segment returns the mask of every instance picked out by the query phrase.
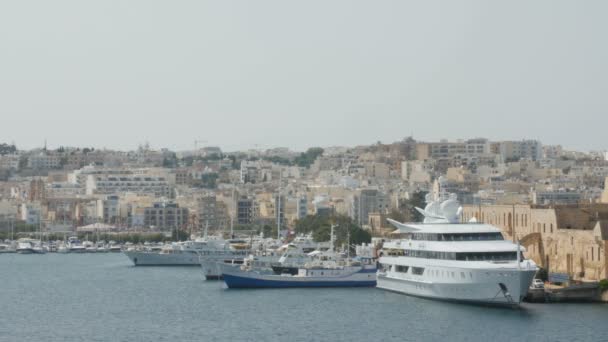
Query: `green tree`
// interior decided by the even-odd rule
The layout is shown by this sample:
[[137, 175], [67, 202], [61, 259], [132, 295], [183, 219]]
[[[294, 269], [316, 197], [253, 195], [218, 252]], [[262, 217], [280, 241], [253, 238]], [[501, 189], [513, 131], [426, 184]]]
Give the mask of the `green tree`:
[[27, 168], [28, 163], [29, 159], [27, 156], [23, 155], [21, 155], [19, 159], [19, 169], [22, 170], [26, 168]]
[[413, 222], [421, 222], [424, 218], [422, 214], [415, 209], [416, 207], [424, 209], [426, 205], [426, 196], [428, 192], [422, 191], [415, 191], [412, 195], [409, 201], [410, 207], [407, 209], [410, 211]]
[[11, 144], [11, 145], [5, 143], [1, 143], [3, 144], [0, 144], [0, 155], [13, 154], [17, 152], [16, 146]]
[[294, 162], [299, 166], [308, 168], [311, 164], [312, 165], [319, 155], [322, 155], [324, 151], [323, 148], [317, 147], [312, 147], [307, 150], [307, 151], [302, 153], [297, 157], [296, 158]]
[[335, 238], [335, 248], [347, 243], [349, 233], [351, 246], [363, 243], [369, 243], [371, 240], [371, 234], [357, 225], [350, 217], [342, 215], [324, 216], [310, 215], [297, 221], [295, 229], [296, 233], [301, 234], [305, 234], [312, 233], [314, 241], [330, 241], [331, 225], [337, 225], [334, 230]]

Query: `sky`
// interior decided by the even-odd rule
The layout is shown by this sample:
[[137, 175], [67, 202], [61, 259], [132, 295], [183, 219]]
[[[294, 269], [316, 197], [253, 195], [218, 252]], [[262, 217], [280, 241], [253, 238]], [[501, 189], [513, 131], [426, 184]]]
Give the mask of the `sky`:
[[422, 141], [483, 137], [493, 140], [539, 139], [545, 144], [560, 144], [572, 150], [608, 150], [608, 1], [499, 1], [319, 0], [193, 1], [121, 0], [85, 1], [10, 0], [0, 2], [0, 142], [15, 142], [20, 149], [41, 147], [46, 139], [49, 146], [87, 146], [127, 150], [147, 141], [153, 148], [192, 149], [195, 140], [227, 150], [280, 147], [303, 150], [311, 146], [347, 146], [396, 141], [411, 135]]

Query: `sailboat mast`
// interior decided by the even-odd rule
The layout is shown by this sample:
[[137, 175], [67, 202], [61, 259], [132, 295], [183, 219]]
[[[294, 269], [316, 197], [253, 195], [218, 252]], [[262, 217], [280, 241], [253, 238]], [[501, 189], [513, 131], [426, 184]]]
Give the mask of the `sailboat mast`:
[[230, 236], [232, 239], [234, 228], [234, 216], [236, 215], [237, 211], [238, 210], [236, 201], [234, 196], [235, 194], [235, 184], [233, 183], [232, 191], [232, 195], [231, 195], [234, 208], [233, 213], [230, 218]]
[[277, 216], [277, 239], [280, 240], [281, 234], [280, 236], [281, 228], [281, 197], [282, 177], [282, 169], [280, 169], [279, 183], [278, 196]]

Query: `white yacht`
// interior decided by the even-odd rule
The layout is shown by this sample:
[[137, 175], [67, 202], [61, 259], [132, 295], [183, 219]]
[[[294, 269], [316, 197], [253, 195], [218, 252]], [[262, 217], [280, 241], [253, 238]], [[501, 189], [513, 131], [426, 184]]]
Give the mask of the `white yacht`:
[[19, 239], [17, 247], [16, 252], [20, 254], [45, 254], [46, 250], [42, 244], [40, 240], [26, 239]]
[[73, 236], [74, 237], [69, 237], [67, 242], [66, 244], [67, 252], [70, 253], [84, 253], [86, 252], [86, 248], [83, 244], [77, 237]]
[[380, 253], [377, 287], [383, 289], [415, 296], [444, 300], [485, 304], [517, 306], [525, 296], [537, 270], [536, 264], [523, 256], [524, 249], [520, 245], [504, 239], [499, 228], [486, 224], [474, 222], [459, 223], [462, 209], [452, 194], [446, 201], [432, 201], [428, 196], [425, 210], [415, 208], [425, 216], [424, 223], [418, 224], [405, 224], [389, 219], [389, 222], [399, 229], [402, 239], [385, 242]]
[[[158, 248], [149, 247], [142, 249], [129, 249], [123, 252], [136, 266], [200, 266], [199, 255], [204, 255], [216, 252], [237, 249], [241, 250], [245, 249], [246, 244], [244, 240], [225, 240], [219, 237], [211, 237], [207, 238], [201, 238], [194, 240], [174, 243]], [[244, 251], [242, 252], [245, 256], [250, 252]]]

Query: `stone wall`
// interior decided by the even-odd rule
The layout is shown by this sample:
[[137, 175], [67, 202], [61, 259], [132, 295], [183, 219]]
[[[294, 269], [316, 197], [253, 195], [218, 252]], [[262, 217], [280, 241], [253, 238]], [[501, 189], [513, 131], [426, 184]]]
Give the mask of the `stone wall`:
[[608, 206], [540, 208], [527, 205], [495, 205], [485, 206], [464, 206], [462, 218], [465, 223], [474, 217], [479, 221], [494, 225], [501, 229], [505, 238], [515, 241], [522, 240], [533, 233], [540, 233], [540, 239], [524, 239], [531, 242], [526, 246], [526, 256], [532, 259], [540, 266], [547, 268], [549, 272], [568, 273], [575, 279], [593, 280], [597, 281], [608, 277], [608, 270], [606, 261], [608, 257], [607, 244], [608, 237], [604, 234], [599, 222], [596, 218], [602, 216], [608, 210]]

